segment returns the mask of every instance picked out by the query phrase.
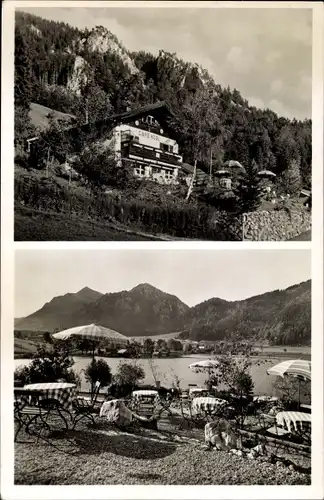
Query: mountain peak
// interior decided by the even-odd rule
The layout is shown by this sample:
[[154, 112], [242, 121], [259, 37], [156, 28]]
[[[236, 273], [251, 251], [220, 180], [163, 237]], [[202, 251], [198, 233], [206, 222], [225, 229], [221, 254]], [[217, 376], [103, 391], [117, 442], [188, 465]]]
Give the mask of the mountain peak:
[[99, 292], [92, 289], [87, 286], [85, 286], [85, 287], [78, 291], [75, 295], [79, 296], [78, 297], [90, 302], [91, 301], [95, 301], [99, 299], [102, 295], [103, 294]]
[[155, 287], [147, 283], [141, 283], [139, 284], [130, 290], [130, 292], [136, 292], [145, 293], [150, 292], [148, 293], [155, 291], [155, 292], [157, 291], [161, 293], [163, 293], [163, 292]]

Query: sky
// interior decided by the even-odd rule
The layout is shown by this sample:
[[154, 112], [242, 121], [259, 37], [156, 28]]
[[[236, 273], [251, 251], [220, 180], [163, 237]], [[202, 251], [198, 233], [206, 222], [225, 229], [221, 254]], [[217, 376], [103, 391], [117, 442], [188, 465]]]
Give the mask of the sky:
[[160, 49], [173, 53], [187, 61], [200, 64], [214, 76], [216, 82], [222, 85], [237, 88], [250, 104], [261, 108], [268, 107], [281, 116], [300, 119], [311, 118], [312, 46], [312, 13], [311, 9], [263, 8], [157, 8], [80, 8], [60, 8], [46, 7], [40, 8], [22, 7], [19, 9], [52, 20], [65, 22], [83, 29], [101, 25], [107, 28], [118, 37], [129, 50], [144, 50], [157, 54]]
[[309, 250], [247, 250], [243, 249], [229, 250], [200, 250], [118, 249], [106, 250], [16, 250], [15, 255], [15, 317], [22, 317], [36, 311], [55, 296], [78, 291], [86, 286], [103, 293], [109, 293], [128, 290], [141, 283], [148, 283], [168, 293], [175, 295], [189, 306], [193, 306], [205, 300], [216, 297], [228, 300], [239, 300], [277, 289], [283, 289], [311, 278], [311, 259]]

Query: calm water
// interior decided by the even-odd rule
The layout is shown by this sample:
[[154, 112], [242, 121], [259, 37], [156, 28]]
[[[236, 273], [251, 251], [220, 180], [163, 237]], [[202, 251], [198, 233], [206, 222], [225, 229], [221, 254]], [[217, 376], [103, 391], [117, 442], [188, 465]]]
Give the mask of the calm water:
[[[154, 359], [154, 364], [159, 374], [160, 383], [170, 388], [174, 379], [174, 372], [180, 379], [180, 387], [187, 388], [189, 384], [195, 384], [203, 386], [206, 379], [207, 375], [203, 373], [196, 373], [189, 369], [189, 364], [208, 358], [208, 356], [190, 355], [190, 356], [179, 358], [162, 358]], [[272, 357], [265, 362], [260, 358], [261, 363], [258, 367], [258, 357], [251, 368], [251, 373], [254, 383], [254, 390], [255, 394], [265, 394], [274, 395], [272, 385], [276, 377], [268, 376], [265, 370], [286, 358], [281, 357]], [[81, 389], [85, 391], [89, 389], [88, 385], [84, 378], [82, 371], [92, 359], [85, 357], [74, 357], [75, 362], [74, 366], [74, 370], [81, 375], [82, 382]], [[154, 380], [148, 359], [140, 359], [135, 362], [143, 367], [146, 375], [145, 379], [142, 383], [149, 384], [153, 384]], [[104, 358], [109, 365], [113, 374], [115, 373], [119, 362], [129, 360], [122, 358]], [[31, 361], [28, 359], [15, 359], [15, 367], [22, 365], [26, 365]], [[297, 356], [309, 359], [310, 357], [308, 353], [304, 351], [304, 356]], [[288, 355], [286, 359], [294, 359], [294, 356]], [[282, 347], [279, 351], [282, 352]], [[301, 350], [299, 347], [299, 354]]]

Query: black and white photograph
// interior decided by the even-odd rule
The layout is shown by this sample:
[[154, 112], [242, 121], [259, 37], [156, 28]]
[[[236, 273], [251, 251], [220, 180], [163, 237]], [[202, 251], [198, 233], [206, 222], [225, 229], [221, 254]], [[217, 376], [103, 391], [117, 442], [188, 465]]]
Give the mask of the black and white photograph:
[[[14, 334], [15, 456], [15, 484], [24, 485], [309, 485], [311, 480], [311, 427], [312, 423], [311, 376], [311, 262], [309, 250], [17, 250], [15, 257], [15, 330]], [[188, 273], [192, 260], [198, 264]]]
[[89, 240], [108, 241], [200, 240], [223, 241], [309, 241], [311, 237], [312, 187], [312, 8], [294, 8], [201, 8], [197, 6], [155, 8], [156, 1], [144, 7], [70, 7], [29, 7], [22, 1], [15, 11], [14, 89], [15, 241]]
[[1, 177], [1, 495], [4, 500], [166, 500], [258, 500], [324, 499], [323, 353], [323, 268], [324, 6], [323, 2], [134, 0], [6, 0], [2, 10]]

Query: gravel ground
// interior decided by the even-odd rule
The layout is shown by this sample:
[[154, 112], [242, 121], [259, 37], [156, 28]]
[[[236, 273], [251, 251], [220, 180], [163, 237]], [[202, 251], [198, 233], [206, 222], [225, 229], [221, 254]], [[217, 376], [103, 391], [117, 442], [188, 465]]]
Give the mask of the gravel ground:
[[[64, 434], [60, 431], [54, 432], [47, 443], [41, 439], [38, 444], [15, 443], [15, 484], [103, 485], [108, 484], [124, 485], [135, 484], [188, 485], [192, 484], [201, 485], [291, 485], [310, 484], [311, 478], [309, 474], [301, 473], [281, 464], [275, 465], [257, 460], [248, 460], [222, 451], [206, 451], [203, 446], [203, 441], [145, 429], [141, 429], [132, 434], [111, 429], [104, 423], [93, 429], [85, 427], [75, 431]], [[24, 434], [19, 433], [19, 442], [27, 438]]]

